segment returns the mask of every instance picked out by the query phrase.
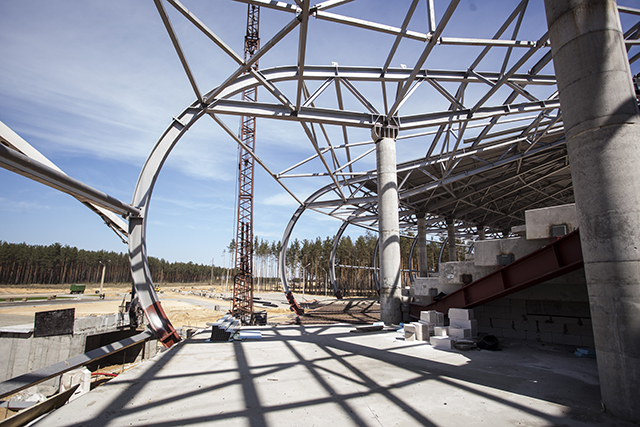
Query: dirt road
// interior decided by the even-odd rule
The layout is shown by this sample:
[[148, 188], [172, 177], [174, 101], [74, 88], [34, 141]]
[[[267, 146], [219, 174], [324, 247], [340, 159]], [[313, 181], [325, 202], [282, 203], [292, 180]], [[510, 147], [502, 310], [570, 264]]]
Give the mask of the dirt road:
[[[105, 300], [99, 299], [95, 292], [100, 287], [88, 286], [84, 295], [73, 295], [73, 298], [50, 301], [45, 299], [36, 301], [30, 300], [23, 302], [19, 301], [25, 296], [32, 297], [37, 295], [43, 297], [52, 295], [69, 297], [69, 286], [0, 287], [0, 300], [10, 297], [15, 299], [14, 303], [0, 302], [0, 326], [32, 323], [36, 312], [71, 308], [75, 308], [77, 317], [117, 313], [124, 299], [128, 300], [131, 285], [125, 284], [116, 285], [110, 284], [104, 286]], [[218, 290], [209, 286], [196, 285], [178, 286], [166, 285], [159, 294], [162, 306], [175, 328], [186, 326], [204, 328], [207, 322], [214, 322], [225, 314], [231, 307], [231, 301], [218, 298], [211, 298], [193, 295], [192, 292], [208, 291], [212, 289], [215, 294], [223, 296], [223, 289]], [[255, 309], [266, 309], [269, 323], [289, 320], [292, 312], [281, 304], [278, 308], [273, 307], [257, 308]], [[282, 293], [261, 294], [261, 298], [266, 299], [272, 296], [274, 301], [283, 300]]]

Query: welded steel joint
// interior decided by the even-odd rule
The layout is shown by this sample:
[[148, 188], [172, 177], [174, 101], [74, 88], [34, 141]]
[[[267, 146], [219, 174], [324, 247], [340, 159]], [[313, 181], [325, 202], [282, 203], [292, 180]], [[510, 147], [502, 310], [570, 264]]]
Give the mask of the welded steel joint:
[[390, 138], [396, 140], [398, 136], [399, 129], [399, 125], [377, 122], [371, 129], [371, 135], [373, 141], [377, 142], [383, 138]]

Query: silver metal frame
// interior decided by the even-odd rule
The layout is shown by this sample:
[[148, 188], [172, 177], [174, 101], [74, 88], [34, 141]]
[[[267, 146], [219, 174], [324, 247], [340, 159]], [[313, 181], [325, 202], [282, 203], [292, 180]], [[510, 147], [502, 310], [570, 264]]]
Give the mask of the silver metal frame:
[[[349, 14], [367, 11], [365, 1], [329, 0], [313, 5], [308, 1], [237, 0], [267, 8], [285, 17], [286, 23], [246, 62], [216, 33], [177, 0], [154, 0], [161, 18], [197, 100], [174, 119], [154, 147], [140, 174], [131, 205], [90, 198], [75, 191], [66, 190], [84, 202], [128, 215], [129, 225], [125, 231], [118, 220], [100, 214], [122, 236], [127, 232], [134, 286], [154, 330], [161, 336], [171, 333], [171, 325], [160, 312], [150, 275], [146, 253], [146, 224], [152, 191], [163, 163], [179, 139], [202, 117], [209, 116], [239, 145], [244, 145], [222, 118], [226, 116], [253, 116], [263, 119], [297, 122], [301, 127], [300, 140], [308, 140], [308, 156], [286, 165], [270, 163], [252, 152], [257, 163], [300, 205], [284, 233], [281, 266], [294, 225], [307, 208], [373, 231], [377, 225], [377, 202], [374, 140], [357, 132], [390, 122], [398, 127], [397, 155], [415, 159], [398, 163], [401, 232], [416, 232], [415, 212], [427, 212], [428, 233], [442, 233], [444, 215], [456, 218], [459, 235], [471, 235], [476, 224], [486, 226], [488, 235], [522, 222], [525, 209], [574, 201], [560, 108], [554, 76], [541, 74], [552, 58], [546, 27], [526, 41], [518, 37], [527, 22], [528, 0], [519, 1], [491, 38], [453, 38], [459, 0], [451, 0], [443, 11], [439, 2], [426, 0], [427, 33], [411, 27], [420, 0], [411, 1], [400, 26], [389, 25]], [[363, 40], [372, 35], [390, 38], [391, 47], [376, 66], [314, 66], [306, 64], [312, 26], [326, 24], [361, 32]], [[164, 5], [169, 4], [236, 64], [224, 81], [208, 92], [202, 93]], [[281, 43], [299, 27], [296, 64], [255, 70], [251, 66]], [[437, 52], [462, 46], [477, 49], [477, 55], [465, 69], [444, 70], [428, 68]], [[411, 66], [392, 67], [400, 48], [408, 43], [422, 43], [420, 54]], [[259, 85], [273, 96], [273, 102], [249, 103], [236, 99], [242, 91]], [[284, 182], [296, 178], [313, 178], [321, 189], [309, 196]], [[630, 50], [638, 44], [640, 22], [624, 32], [632, 65], [640, 56]], [[68, 178], [51, 176], [39, 180], [60, 189]], [[430, 105], [449, 105], [429, 110], [417, 97], [430, 95]], [[38, 164], [31, 172], [20, 172], [33, 177], [49, 170]], [[635, 17], [640, 10], [619, 7], [620, 12]], [[482, 71], [491, 57], [493, 71]], [[341, 134], [340, 142], [331, 139], [334, 133]], [[16, 154], [5, 150], [7, 159]], [[282, 288], [289, 291], [285, 277]], [[4, 137], [2, 143], [13, 148]]]

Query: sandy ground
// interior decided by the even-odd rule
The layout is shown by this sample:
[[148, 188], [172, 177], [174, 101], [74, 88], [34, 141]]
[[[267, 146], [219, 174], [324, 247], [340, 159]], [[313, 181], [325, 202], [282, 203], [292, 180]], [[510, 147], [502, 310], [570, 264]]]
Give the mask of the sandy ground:
[[[187, 294], [185, 292], [211, 289], [211, 286], [193, 285], [176, 286], [168, 285], [162, 288], [159, 295], [162, 306], [174, 326], [178, 328], [185, 326], [200, 328], [207, 327], [206, 322], [214, 322], [224, 315], [231, 307], [231, 302], [227, 300], [203, 297]], [[117, 285], [111, 284], [105, 284], [103, 291], [106, 295], [104, 301], [90, 296], [95, 294], [99, 287], [88, 286], [82, 299], [77, 299], [51, 304], [42, 303], [34, 304], [27, 302], [20, 306], [4, 307], [0, 304], [0, 315], [11, 315], [25, 319], [37, 312], [70, 308], [75, 308], [77, 317], [116, 313], [124, 298], [130, 290], [130, 285], [126, 284]], [[0, 299], [13, 296], [17, 298], [26, 295], [46, 295], [69, 296], [68, 285], [58, 286], [0, 287]], [[268, 323], [288, 321], [291, 314], [290, 310], [283, 308], [267, 308]], [[223, 293], [224, 288], [214, 288], [216, 293]], [[95, 301], [85, 302], [90, 298], [95, 298]], [[181, 290], [184, 292], [176, 292], [171, 290]], [[219, 306], [219, 310], [214, 310], [215, 306]], [[273, 294], [281, 297], [280, 293]]]

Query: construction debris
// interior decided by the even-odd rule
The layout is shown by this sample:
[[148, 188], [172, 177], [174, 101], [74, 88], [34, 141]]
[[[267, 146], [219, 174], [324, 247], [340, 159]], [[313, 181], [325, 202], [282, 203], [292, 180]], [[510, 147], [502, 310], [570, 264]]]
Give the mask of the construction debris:
[[233, 337], [240, 328], [240, 320], [236, 319], [230, 315], [224, 315], [218, 322], [214, 323], [207, 323], [207, 325], [212, 327], [211, 338], [207, 341], [210, 342], [231, 341]]
[[370, 325], [359, 326], [354, 329], [353, 329], [349, 332], [356, 333], [364, 333], [371, 332], [380, 331], [384, 329], [384, 323], [382, 322], [377, 322]]
[[301, 316], [297, 316], [288, 323], [299, 324], [322, 324], [347, 323], [357, 325], [367, 325], [379, 321], [380, 317], [380, 303], [372, 299], [354, 299], [333, 300], [326, 303], [319, 303], [318, 307], [308, 310]]

